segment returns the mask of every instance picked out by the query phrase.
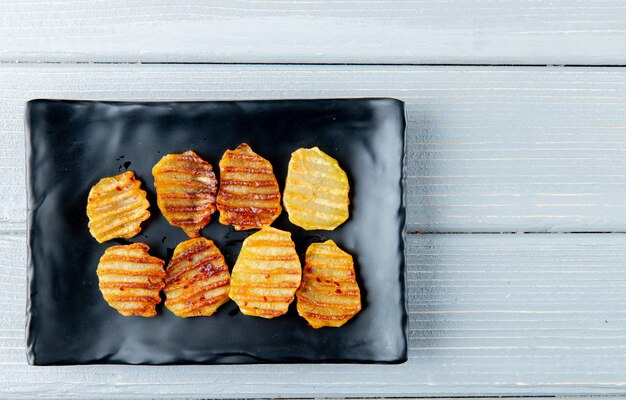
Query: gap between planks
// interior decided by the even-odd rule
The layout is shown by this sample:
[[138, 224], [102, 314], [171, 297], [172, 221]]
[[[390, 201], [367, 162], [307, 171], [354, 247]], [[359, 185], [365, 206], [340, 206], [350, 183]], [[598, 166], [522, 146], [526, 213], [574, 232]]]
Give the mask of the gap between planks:
[[284, 66], [319, 66], [324, 67], [324, 66], [387, 67], [517, 67], [540, 68], [616, 68], [626, 67], [624, 63], [590, 64], [581, 63], [575, 64], [562, 63], [558, 64], [522, 63], [405, 63], [381, 62], [373, 63], [351, 62], [340, 63], [342, 62], [203, 62], [167, 61], [74, 61], [59, 61], [43, 60], [35, 62], [31, 61], [22, 61], [18, 60], [12, 61], [0, 60], [0, 65], [21, 65], [19, 64], [30, 65], [34, 64], [41, 65], [157, 65], [165, 65], [214, 66], [275, 66], [279, 67]]

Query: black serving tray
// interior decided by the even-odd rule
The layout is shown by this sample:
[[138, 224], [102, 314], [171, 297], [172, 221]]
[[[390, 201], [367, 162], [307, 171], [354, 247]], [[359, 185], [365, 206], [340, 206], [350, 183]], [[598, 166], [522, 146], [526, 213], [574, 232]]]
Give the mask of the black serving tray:
[[[404, 133], [405, 125], [403, 102], [392, 99], [333, 99], [313, 100], [194, 102], [122, 102], [35, 100], [28, 102], [26, 114], [28, 229], [27, 357], [32, 365], [102, 363], [155, 364], [202, 363], [208, 364], [321, 362], [396, 363], [407, 360], [407, 324], [404, 243], [405, 212], [403, 186]], [[314, 329], [296, 314], [295, 300], [287, 314], [272, 320], [243, 316], [232, 300], [221, 307], [214, 316], [184, 319], [176, 317], [160, 304], [156, 318], [123, 317], [105, 303], [98, 288], [97, 264], [105, 249], [117, 242], [97, 243], [88, 232], [86, 206], [88, 191], [100, 178], [133, 169], [147, 191], [152, 215], [132, 242], [146, 242], [151, 248], [150, 253], [168, 261], [175, 246], [187, 238], [181, 229], [170, 226], [157, 208], [151, 168], [164, 154], [193, 150], [212, 164], [217, 173], [222, 153], [244, 142], [272, 163], [282, 191], [291, 153], [299, 148], [316, 146], [338, 160], [349, 176], [351, 187], [350, 219], [334, 231], [305, 231], [289, 223], [286, 211], [272, 225], [291, 232], [301, 259], [309, 243], [331, 239], [354, 256], [356, 270], [362, 293], [363, 310], [343, 327]], [[237, 232], [218, 223], [216, 213], [201, 235], [215, 241], [232, 269], [243, 240], [253, 232]]]

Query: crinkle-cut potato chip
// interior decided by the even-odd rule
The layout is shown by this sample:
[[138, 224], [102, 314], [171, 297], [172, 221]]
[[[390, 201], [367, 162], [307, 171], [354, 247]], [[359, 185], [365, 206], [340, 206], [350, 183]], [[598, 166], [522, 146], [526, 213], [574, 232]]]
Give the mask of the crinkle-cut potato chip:
[[200, 157], [194, 152], [190, 150], [180, 154], [167, 154], [152, 168], [157, 194], [157, 204], [165, 217], [171, 225], [181, 227], [189, 237], [199, 237], [199, 231], [210, 222], [211, 216], [216, 210], [215, 206], [217, 187], [217, 180], [211, 165]]
[[239, 256], [233, 269], [230, 294], [230, 298], [236, 302], [242, 313], [246, 315], [267, 318], [273, 318], [285, 314], [293, 301], [295, 293], [301, 282], [301, 265], [289, 232], [284, 231], [267, 226], [244, 240]]
[[283, 203], [292, 223], [306, 230], [333, 230], [349, 218], [349, 184], [347, 176], [336, 160], [323, 152], [319, 148], [315, 147], [310, 149], [299, 149], [292, 154], [288, 167], [288, 171], [283, 198]]
[[199, 316], [211, 316], [223, 304], [229, 300], [230, 274], [224, 258], [220, 251], [212, 241], [205, 238], [199, 237], [182, 242], [176, 248], [172, 258], [166, 269], [167, 273], [165, 291], [166, 299], [165, 304], [168, 309], [176, 315], [183, 318]]
[[143, 243], [136, 243], [128, 245], [117, 245], [106, 249], [104, 254], [101, 258], [97, 268], [97, 273], [99, 280], [99, 288], [106, 302], [124, 316], [134, 316], [151, 317], [156, 315], [156, 305], [161, 302], [160, 292], [164, 287], [165, 272], [163, 268], [164, 261], [148, 254], [149, 246]]
[[361, 310], [360, 290], [355, 278], [355, 271], [352, 256], [339, 248], [332, 240], [321, 243], [312, 243], [306, 251], [302, 284], [296, 293], [297, 301], [297, 308], [299, 315], [306, 319], [313, 328], [328, 327], [339, 327], [343, 325]]
[[141, 223], [150, 217], [149, 206], [145, 191], [140, 188], [141, 182], [136, 179], [133, 171], [128, 171], [115, 176], [103, 178], [91, 188], [88, 196], [87, 213], [89, 220], [88, 227], [93, 237], [100, 243], [116, 238], [132, 238], [141, 231]]
[[253, 151], [246, 143], [239, 145], [235, 150], [227, 150], [220, 161], [220, 186], [217, 201], [217, 207], [220, 212], [219, 220], [222, 224], [234, 226], [235, 230], [245, 230], [259, 228], [270, 225], [279, 216], [282, 211], [280, 203], [280, 190], [270, 162]]

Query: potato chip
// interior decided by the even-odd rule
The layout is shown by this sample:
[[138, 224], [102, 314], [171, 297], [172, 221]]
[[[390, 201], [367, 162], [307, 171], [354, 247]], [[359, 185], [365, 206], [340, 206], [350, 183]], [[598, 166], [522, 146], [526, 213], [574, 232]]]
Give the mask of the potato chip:
[[272, 318], [285, 314], [293, 301], [295, 293], [301, 281], [301, 268], [299, 259], [290, 233], [267, 226], [244, 240], [241, 251], [232, 272], [230, 296], [238, 305], [244, 315]]
[[361, 310], [360, 290], [355, 278], [355, 273], [352, 256], [339, 248], [332, 240], [321, 243], [314, 243], [310, 245], [306, 252], [302, 284], [296, 293], [297, 301], [297, 308], [299, 315], [306, 319], [313, 328], [328, 327], [339, 327], [343, 325]]
[[234, 226], [235, 230], [245, 230], [269, 226], [280, 214], [282, 210], [280, 203], [280, 191], [270, 162], [257, 154], [246, 144], [242, 144], [233, 151], [229, 150], [225, 152], [219, 164], [220, 168], [220, 186], [217, 201], [217, 207], [221, 213], [219, 219], [222, 224]]
[[230, 274], [224, 258], [220, 251], [211, 240], [200, 237], [181, 242], [176, 248], [172, 259], [167, 267], [167, 274], [165, 290], [166, 299], [165, 306], [178, 317], [210, 316], [223, 304], [227, 302], [230, 285]]
[[204, 228], [210, 221], [212, 215], [216, 210], [215, 206], [217, 187], [217, 180], [210, 164], [202, 159], [194, 152], [190, 150], [182, 154], [169, 154], [163, 157], [153, 168], [152, 173], [154, 177], [157, 194], [157, 204], [165, 217], [171, 225], [181, 227], [189, 237], [198, 237], [200, 229]]
[[97, 267], [97, 273], [99, 280], [99, 288], [106, 302], [124, 316], [136, 316], [151, 317], [156, 315], [156, 305], [161, 302], [160, 292], [164, 287], [165, 272], [163, 268], [164, 261], [148, 254], [149, 246], [143, 243], [136, 243], [128, 245], [118, 245], [107, 248]]
[[88, 226], [93, 237], [100, 243], [116, 238], [132, 238], [141, 231], [141, 223], [150, 217], [150, 212], [148, 211], [149, 203], [146, 197], [146, 192], [140, 188], [141, 182], [136, 179], [133, 171], [128, 171], [116, 176], [103, 178], [91, 188], [88, 196], [87, 213], [89, 220]]
[[337, 161], [316, 147], [309, 149], [299, 149], [292, 154], [288, 167], [288, 173], [283, 198], [283, 203], [292, 223], [306, 230], [333, 230], [347, 220], [349, 215], [349, 183], [346, 173], [342, 170]]

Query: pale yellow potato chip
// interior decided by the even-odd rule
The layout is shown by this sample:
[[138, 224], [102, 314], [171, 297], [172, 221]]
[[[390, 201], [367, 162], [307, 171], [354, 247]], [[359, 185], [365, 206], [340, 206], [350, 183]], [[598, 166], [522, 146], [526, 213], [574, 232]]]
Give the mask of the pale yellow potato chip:
[[283, 198], [283, 203], [292, 223], [306, 230], [333, 230], [347, 220], [349, 216], [349, 184], [347, 176], [336, 160], [323, 152], [319, 148], [315, 147], [311, 149], [299, 149], [292, 154], [288, 167], [288, 173]]

